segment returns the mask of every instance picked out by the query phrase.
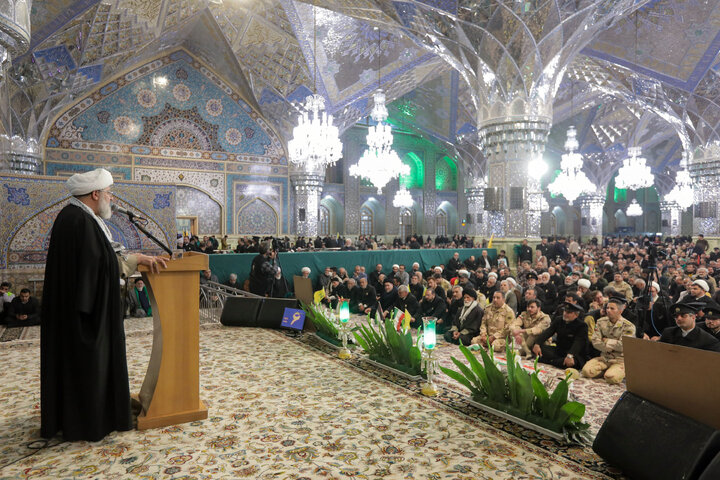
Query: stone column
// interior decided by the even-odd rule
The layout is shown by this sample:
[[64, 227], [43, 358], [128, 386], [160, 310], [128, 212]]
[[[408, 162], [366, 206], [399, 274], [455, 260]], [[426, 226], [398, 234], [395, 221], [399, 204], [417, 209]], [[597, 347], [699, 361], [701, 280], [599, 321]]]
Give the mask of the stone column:
[[673, 237], [681, 235], [681, 228], [682, 224], [681, 219], [682, 210], [675, 202], [661, 201], [660, 203], [661, 217], [661, 229], [663, 236], [673, 236]]
[[422, 230], [417, 232], [420, 235], [427, 235], [436, 236], [436, 210], [438, 205], [437, 198], [437, 194], [435, 178], [435, 170], [437, 162], [443, 155], [439, 154], [431, 161], [426, 161], [425, 166], [423, 192], [423, 212], [424, 216]]
[[349, 166], [357, 163], [362, 153], [364, 146], [364, 138], [358, 130], [350, 128], [345, 134], [343, 141], [343, 160], [344, 210], [345, 214], [344, 225], [344, 235], [358, 235], [360, 232], [360, 208], [361, 206], [359, 193], [360, 189], [360, 183], [359, 178], [349, 175]]
[[324, 179], [322, 170], [307, 170], [295, 167], [291, 167], [290, 172], [290, 179], [293, 186], [293, 190], [295, 210], [292, 214], [295, 220], [295, 232], [297, 236], [315, 237], [318, 233], [318, 217], [320, 197], [324, 183]]
[[467, 231], [469, 236], [478, 237], [485, 237], [487, 233], [487, 216], [484, 207], [484, 192], [485, 187], [482, 183], [475, 186], [471, 186], [465, 189], [465, 195], [467, 203], [468, 215], [469, 222], [467, 226]]
[[400, 229], [400, 208], [398, 208], [393, 205], [393, 201], [396, 193], [399, 189], [399, 179], [396, 177], [391, 180], [388, 183], [384, 188], [385, 196], [385, 235], [394, 237], [399, 235]]
[[598, 194], [582, 196], [580, 200], [581, 224], [581, 235], [586, 242], [588, 238], [597, 237], [601, 241], [602, 231], [602, 224], [603, 208], [605, 201], [605, 196]]
[[528, 163], [534, 158], [543, 154], [551, 124], [551, 118], [546, 116], [533, 116], [529, 115], [520, 120], [509, 118], [499, 120], [495, 119], [481, 126], [479, 130], [480, 143], [487, 158], [488, 188], [495, 189], [495, 199], [487, 199], [491, 208], [487, 213], [488, 235], [494, 234], [496, 238], [540, 238], [540, 214], [539, 187], [528, 173]]
[[[720, 219], [718, 215], [718, 202], [720, 198], [720, 145], [711, 144], [702, 149], [698, 149], [688, 167], [694, 186], [693, 233], [714, 237], [720, 235]], [[679, 232], [683, 226], [679, 225]]]

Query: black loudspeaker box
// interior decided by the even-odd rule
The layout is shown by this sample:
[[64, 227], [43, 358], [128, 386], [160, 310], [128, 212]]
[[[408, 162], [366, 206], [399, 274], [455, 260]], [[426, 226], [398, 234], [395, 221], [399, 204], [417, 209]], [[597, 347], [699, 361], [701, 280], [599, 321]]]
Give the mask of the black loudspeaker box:
[[240, 297], [227, 297], [221, 316], [220, 323], [226, 326], [251, 327], [257, 326], [257, 319], [259, 310], [264, 299], [260, 297], [256, 298]]
[[[720, 435], [718, 430], [648, 401], [627, 391], [617, 402], [603, 424], [593, 444], [593, 450], [608, 463], [622, 470], [625, 475], [635, 480], [694, 480], [700, 477], [720, 451]], [[720, 477], [714, 476], [706, 478], [716, 480]]]
[[257, 317], [257, 327], [266, 328], [280, 329], [285, 308], [298, 308], [298, 304], [297, 299], [275, 298], [264, 298]]

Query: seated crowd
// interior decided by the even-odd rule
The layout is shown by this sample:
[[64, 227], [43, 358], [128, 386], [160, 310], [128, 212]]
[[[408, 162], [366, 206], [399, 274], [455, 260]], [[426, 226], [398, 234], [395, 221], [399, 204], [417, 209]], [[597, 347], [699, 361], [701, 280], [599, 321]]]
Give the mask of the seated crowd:
[[[664, 244], [658, 240], [605, 238], [602, 244], [595, 239], [585, 244], [562, 238], [552, 241], [545, 238], [533, 250], [526, 240], [518, 247], [518, 268], [512, 273], [507, 263], [491, 259], [484, 250], [481, 257], [461, 259], [457, 252], [443, 265], [436, 265], [423, 272], [419, 265], [393, 265], [389, 270], [379, 263], [369, 274], [358, 264], [351, 273], [342, 268], [328, 266], [315, 282], [314, 289], [326, 291], [322, 302], [334, 308], [339, 298], [348, 298], [353, 313], [385, 316], [397, 309], [410, 314], [413, 329], [422, 325], [422, 317], [431, 316], [438, 318], [437, 329], [447, 342], [503, 350], [509, 338], [526, 358], [539, 357], [539, 361], [561, 368], [572, 368], [588, 378], [602, 377], [610, 383], [622, 382], [624, 378], [622, 337], [631, 336], [720, 352], [720, 288], [720, 248], [708, 254], [707, 243], [701, 236], [695, 243], [690, 239], [668, 239]], [[306, 266], [300, 274], [309, 278], [312, 271]]]
[[186, 235], [178, 234], [178, 247], [186, 251], [195, 251], [209, 254], [226, 252], [243, 253], [259, 253], [261, 244], [272, 245], [273, 250], [279, 252], [330, 250], [352, 251], [359, 250], [419, 249], [446, 248], [484, 248], [488, 243], [484, 240], [474, 245], [472, 238], [457, 234], [450, 238], [446, 236], [436, 236], [433, 240], [431, 236], [412, 235], [402, 239], [396, 236], [390, 244], [386, 244], [380, 236], [360, 235], [355, 239], [338, 236], [331, 236], [308, 238], [299, 235], [293, 243], [289, 237], [263, 237], [255, 236], [238, 238], [237, 244], [233, 247], [226, 234], [219, 240], [214, 236], [203, 236], [202, 240], [196, 235]]

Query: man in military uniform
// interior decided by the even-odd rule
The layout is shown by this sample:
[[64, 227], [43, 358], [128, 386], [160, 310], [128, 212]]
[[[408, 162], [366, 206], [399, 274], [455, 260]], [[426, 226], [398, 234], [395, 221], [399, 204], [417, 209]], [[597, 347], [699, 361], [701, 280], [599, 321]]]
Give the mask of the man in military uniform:
[[510, 326], [514, 320], [514, 313], [510, 307], [506, 304], [504, 294], [497, 290], [493, 295], [491, 304], [486, 307], [484, 312], [482, 326], [481, 324], [479, 335], [472, 339], [472, 344], [478, 344], [486, 348], [489, 343], [496, 352], [505, 348], [506, 338], [510, 331]]
[[627, 301], [632, 301], [633, 297], [633, 293], [632, 288], [629, 284], [624, 281], [623, 276], [621, 272], [617, 271], [614, 275], [614, 281], [608, 284], [607, 289], [611, 289], [615, 291], [624, 295]]
[[625, 303], [623, 299], [616, 297], [611, 297], [605, 308], [606, 316], [599, 318], [596, 324], [591, 342], [594, 348], [600, 352], [600, 356], [589, 360], [582, 369], [583, 376], [590, 378], [596, 378], [602, 375], [609, 384], [616, 384], [622, 382], [625, 376], [622, 337], [627, 336], [634, 337], [636, 328], [633, 323], [623, 317], [622, 313], [625, 307]]
[[[532, 348], [533, 353], [540, 357], [539, 361], [561, 368], [568, 368], [581, 369], [585, 362], [588, 343], [587, 324], [581, 319], [584, 311], [581, 306], [567, 302], [565, 302], [562, 318], [558, 317], [554, 319], [548, 328], [535, 338], [535, 342]], [[556, 346], [546, 345], [546, 341], [556, 334]]]
[[696, 326], [696, 318], [697, 312], [702, 305], [691, 303], [678, 302], [671, 307], [672, 314], [675, 318], [676, 326], [667, 328], [663, 331], [659, 341], [662, 342], [711, 351], [720, 352], [720, 342], [712, 335]]
[[541, 302], [536, 299], [528, 300], [526, 310], [519, 315], [511, 324], [510, 330], [515, 339], [515, 343], [520, 347], [520, 354], [527, 357], [532, 355], [531, 348], [535, 341], [535, 337], [550, 326], [551, 322], [550, 317], [541, 311]]

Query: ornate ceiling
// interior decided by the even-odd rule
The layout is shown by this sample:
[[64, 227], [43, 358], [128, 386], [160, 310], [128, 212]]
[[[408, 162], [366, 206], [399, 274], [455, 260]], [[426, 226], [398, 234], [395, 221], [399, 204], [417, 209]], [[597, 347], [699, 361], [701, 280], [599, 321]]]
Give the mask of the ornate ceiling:
[[680, 159], [698, 147], [720, 139], [720, 2], [699, 0], [317, 0], [33, 0], [31, 51], [13, 61], [10, 90], [15, 132], [27, 136], [42, 136], [50, 121], [61, 108], [101, 82], [162, 51], [181, 46], [200, 57], [264, 113], [285, 141], [290, 138], [299, 102], [315, 91], [323, 95], [342, 130], [364, 119], [372, 106], [369, 100], [379, 81], [387, 92], [391, 121], [448, 146], [471, 175], [483, 175], [483, 158], [477, 146], [477, 128], [508, 114], [511, 102], [521, 99], [521, 113], [533, 112], [552, 117], [553, 128], [545, 157], [558, 162], [568, 125], [576, 125], [589, 177], [602, 186], [611, 178], [629, 146], [641, 145], [657, 176], [660, 193], [670, 190]]

